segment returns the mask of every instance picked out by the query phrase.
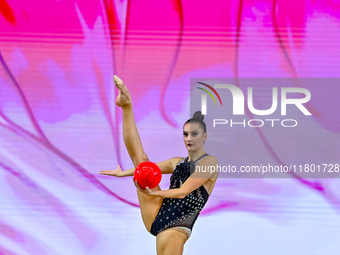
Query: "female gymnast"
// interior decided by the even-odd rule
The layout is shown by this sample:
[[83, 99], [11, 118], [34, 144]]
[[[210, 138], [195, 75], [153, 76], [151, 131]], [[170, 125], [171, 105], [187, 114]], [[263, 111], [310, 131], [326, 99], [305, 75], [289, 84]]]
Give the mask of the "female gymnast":
[[[207, 154], [204, 150], [204, 144], [207, 138], [206, 126], [203, 120], [204, 116], [200, 112], [196, 112], [193, 117], [186, 122], [183, 127], [183, 137], [188, 153], [188, 157], [175, 157], [165, 161], [156, 163], [163, 174], [171, 174], [169, 190], [161, 190], [159, 186], [151, 189], [147, 188], [143, 189], [139, 186], [138, 181], [134, 181], [136, 187], [143, 221], [147, 230], [152, 234], [156, 236], [157, 255], [179, 254], [183, 253], [184, 245], [190, 236], [194, 224], [197, 218], [207, 201], [213, 189], [219, 173], [200, 173], [195, 170], [197, 166], [204, 167], [215, 166], [219, 163], [216, 158]], [[119, 94], [116, 99], [116, 104], [123, 109], [123, 135], [125, 144], [129, 154], [135, 167], [149, 159], [143, 148], [134, 118], [130, 93], [122, 80], [114, 75], [114, 80], [119, 91]], [[117, 169], [100, 171], [100, 174], [120, 177], [133, 176], [135, 168], [124, 171], [123, 172], [118, 164]]]

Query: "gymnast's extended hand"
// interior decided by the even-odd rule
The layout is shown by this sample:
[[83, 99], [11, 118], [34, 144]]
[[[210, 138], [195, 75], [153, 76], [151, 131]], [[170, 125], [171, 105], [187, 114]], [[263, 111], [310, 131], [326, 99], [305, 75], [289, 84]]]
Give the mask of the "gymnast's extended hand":
[[103, 175], [114, 176], [119, 177], [123, 177], [123, 172], [118, 164], [117, 169], [113, 170], [103, 170], [99, 173]]
[[113, 170], [103, 170], [98, 174], [105, 175], [119, 177], [133, 176], [135, 168], [133, 168], [123, 171], [121, 169], [119, 164], [117, 167], [117, 169]]

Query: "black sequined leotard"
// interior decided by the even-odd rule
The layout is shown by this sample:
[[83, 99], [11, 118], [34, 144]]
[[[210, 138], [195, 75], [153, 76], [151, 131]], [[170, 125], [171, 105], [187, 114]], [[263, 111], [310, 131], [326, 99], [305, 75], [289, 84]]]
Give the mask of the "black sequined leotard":
[[[156, 236], [162, 231], [166, 229], [176, 227], [176, 228], [185, 229], [185, 234], [189, 237], [194, 224], [198, 216], [208, 200], [209, 194], [203, 185], [202, 185], [182, 199], [178, 198], [164, 198], [159, 211], [151, 227], [151, 234]], [[186, 181], [194, 170], [196, 165], [205, 157], [209, 154], [205, 154], [194, 162], [188, 162], [188, 157], [180, 161], [176, 166], [170, 179], [170, 189], [180, 188], [182, 184]]]

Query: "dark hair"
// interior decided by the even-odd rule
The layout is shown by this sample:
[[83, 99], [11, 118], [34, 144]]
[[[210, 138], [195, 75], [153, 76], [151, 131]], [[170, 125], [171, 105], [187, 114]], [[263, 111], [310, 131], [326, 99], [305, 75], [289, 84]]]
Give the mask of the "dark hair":
[[206, 125], [204, 121], [203, 122], [204, 118], [204, 115], [202, 115], [201, 111], [196, 111], [193, 116], [193, 117], [186, 121], [183, 126], [188, 123], [199, 123], [202, 128], [205, 134], [207, 132]]

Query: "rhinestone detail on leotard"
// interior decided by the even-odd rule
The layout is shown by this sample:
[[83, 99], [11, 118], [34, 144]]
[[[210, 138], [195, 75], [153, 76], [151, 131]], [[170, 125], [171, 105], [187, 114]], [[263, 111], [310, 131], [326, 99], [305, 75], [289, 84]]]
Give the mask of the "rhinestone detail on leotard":
[[[206, 190], [203, 185], [192, 192], [182, 199], [176, 198], [164, 198], [163, 202], [157, 215], [151, 227], [151, 234], [156, 235], [167, 228], [178, 227], [182, 227], [191, 230], [199, 214], [203, 208], [207, 201], [209, 196]], [[170, 179], [170, 185], [169, 189], [179, 188], [190, 176], [194, 169], [196, 164], [203, 158], [209, 154], [206, 154], [194, 162], [188, 162], [188, 158], [181, 161], [176, 167]]]

